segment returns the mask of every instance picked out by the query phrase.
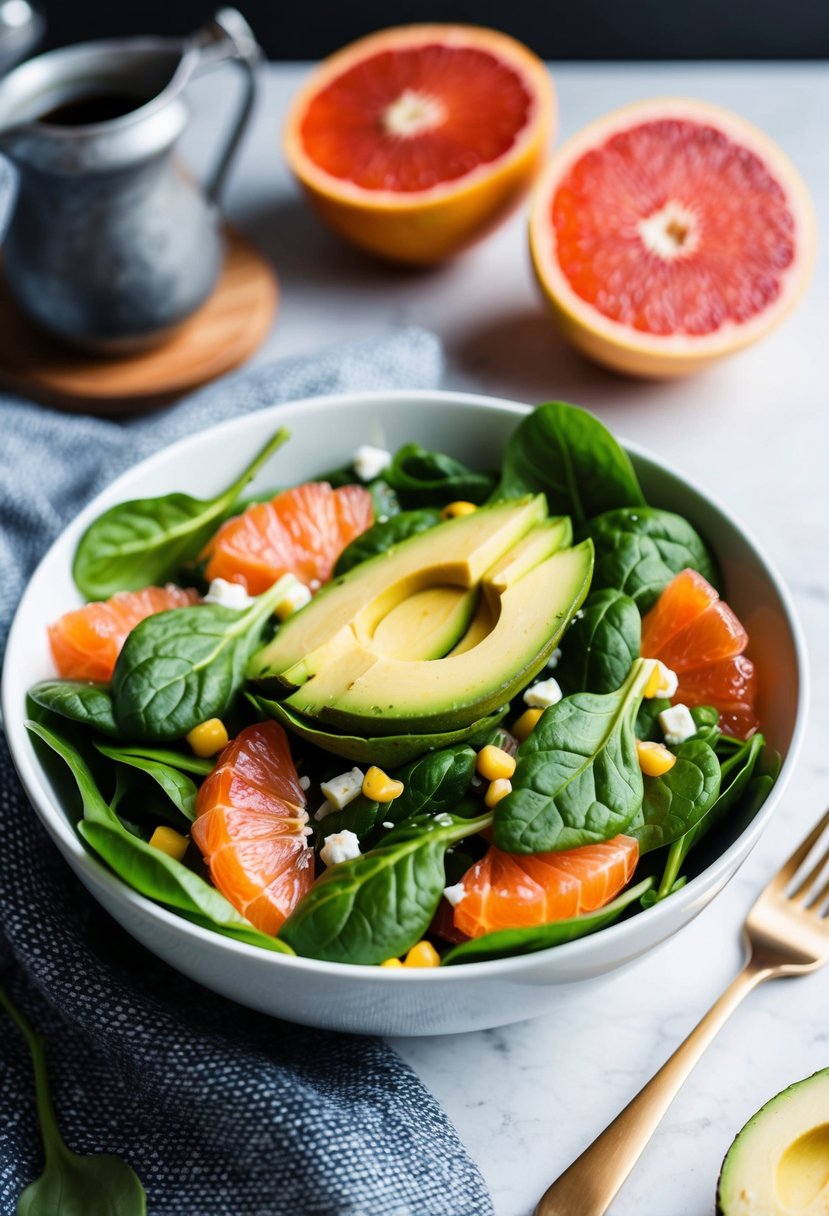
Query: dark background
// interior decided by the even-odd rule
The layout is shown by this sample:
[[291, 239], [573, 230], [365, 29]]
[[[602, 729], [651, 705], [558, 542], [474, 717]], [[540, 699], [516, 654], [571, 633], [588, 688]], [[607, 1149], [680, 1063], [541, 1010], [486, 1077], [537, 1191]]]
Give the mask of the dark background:
[[[494, 26], [520, 38], [546, 59], [822, 58], [829, 56], [829, 0], [477, 0], [393, 0], [342, 0], [315, 4], [306, 0], [237, 0], [270, 59], [316, 59], [367, 32], [389, 25], [415, 21], [455, 21]], [[199, 0], [41, 0], [49, 23], [48, 47], [102, 36], [139, 33], [186, 33], [198, 26], [220, 5]]]

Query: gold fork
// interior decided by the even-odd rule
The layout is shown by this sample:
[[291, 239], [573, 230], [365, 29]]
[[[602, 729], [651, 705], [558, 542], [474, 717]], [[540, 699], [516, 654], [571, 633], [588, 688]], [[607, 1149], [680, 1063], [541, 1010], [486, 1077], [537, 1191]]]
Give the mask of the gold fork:
[[829, 959], [829, 881], [820, 882], [829, 859], [828, 847], [798, 883], [797, 875], [829, 825], [829, 811], [767, 885], [748, 914], [743, 931], [748, 956], [744, 968], [674, 1054], [611, 1124], [547, 1190], [535, 1210], [535, 1216], [604, 1216], [686, 1078], [731, 1013], [758, 984], [769, 979], [803, 974], [817, 969]]

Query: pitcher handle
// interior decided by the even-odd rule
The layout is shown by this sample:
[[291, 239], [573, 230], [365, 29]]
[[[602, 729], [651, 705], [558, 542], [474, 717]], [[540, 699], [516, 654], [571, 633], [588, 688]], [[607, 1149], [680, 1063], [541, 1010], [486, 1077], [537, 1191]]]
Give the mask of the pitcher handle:
[[237, 62], [244, 70], [244, 90], [241, 102], [214, 167], [205, 186], [205, 195], [216, 206], [232, 162], [249, 121], [257, 98], [260, 66], [263, 61], [263, 54], [249, 25], [238, 11], [231, 7], [223, 7], [216, 12], [212, 20], [193, 37], [191, 47], [197, 58], [194, 70], [199, 72], [226, 62]]

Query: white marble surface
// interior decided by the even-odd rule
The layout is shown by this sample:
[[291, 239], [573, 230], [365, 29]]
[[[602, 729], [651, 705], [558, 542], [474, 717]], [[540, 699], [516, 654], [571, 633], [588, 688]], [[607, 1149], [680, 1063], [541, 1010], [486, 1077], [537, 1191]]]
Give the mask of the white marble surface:
[[[806, 630], [815, 678], [809, 729], [800, 766], [764, 839], [729, 889], [680, 936], [588, 997], [577, 988], [563, 992], [558, 1012], [542, 1020], [460, 1038], [396, 1041], [396, 1045], [441, 1100], [486, 1176], [499, 1216], [526, 1216], [545, 1187], [639, 1089], [728, 981], [740, 962], [738, 926], [756, 891], [829, 801], [829, 418], [824, 361], [829, 343], [829, 264], [822, 254], [809, 295], [794, 318], [764, 343], [700, 376], [674, 384], [635, 384], [593, 368], [563, 346], [542, 307], [530, 273], [523, 214], [455, 265], [420, 273], [375, 266], [325, 232], [299, 198], [280, 160], [279, 133], [288, 98], [304, 72], [297, 66], [270, 69], [266, 96], [229, 191], [229, 214], [274, 257], [282, 286], [281, 313], [262, 357], [296, 353], [407, 322], [430, 327], [446, 342], [448, 385], [535, 401], [557, 396], [589, 406], [620, 434], [648, 445], [696, 477], [750, 524], [790, 583]], [[829, 1064], [829, 971], [806, 979], [779, 981], [751, 995], [698, 1067], [611, 1210], [615, 1216], [710, 1216], [719, 1164], [734, 1134], [758, 1106], [787, 1084]], [[783, 144], [808, 181], [824, 233], [829, 229], [829, 170], [825, 126], [829, 103], [829, 67], [798, 65], [574, 65], [554, 68], [564, 136], [614, 106], [647, 96], [684, 93], [728, 105], [760, 124]], [[190, 141], [197, 154], [215, 129], [222, 90], [203, 81], [196, 102], [205, 103]]]

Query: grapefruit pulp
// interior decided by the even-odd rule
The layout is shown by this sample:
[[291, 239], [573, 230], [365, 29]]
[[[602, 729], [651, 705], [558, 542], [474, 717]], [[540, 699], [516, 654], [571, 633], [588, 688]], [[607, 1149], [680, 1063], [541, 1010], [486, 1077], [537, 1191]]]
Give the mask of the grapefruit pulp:
[[688, 373], [765, 335], [792, 309], [806, 286], [815, 256], [815, 225], [807, 188], [785, 155], [766, 135], [736, 115], [705, 102], [660, 97], [618, 110], [587, 126], [558, 150], [538, 185], [531, 210], [530, 243], [536, 276], [565, 334], [584, 354], [616, 370], [642, 376], [670, 376]]
[[322, 218], [343, 236], [379, 256], [400, 262], [429, 263], [448, 258], [492, 229], [520, 202], [541, 164], [553, 132], [554, 98], [550, 77], [542, 62], [523, 45], [502, 33], [478, 27], [433, 24], [397, 27], [372, 34], [337, 52], [319, 66], [291, 105], [284, 137], [285, 158]]
[[290, 753], [286, 734], [277, 723], [270, 721], [245, 728], [222, 750], [216, 767], [198, 790], [192, 835], [209, 868], [212, 882], [234, 907], [261, 931], [274, 936], [300, 899], [311, 887], [314, 876], [314, 854], [307, 842], [305, 800]]

